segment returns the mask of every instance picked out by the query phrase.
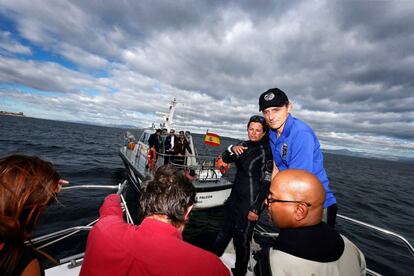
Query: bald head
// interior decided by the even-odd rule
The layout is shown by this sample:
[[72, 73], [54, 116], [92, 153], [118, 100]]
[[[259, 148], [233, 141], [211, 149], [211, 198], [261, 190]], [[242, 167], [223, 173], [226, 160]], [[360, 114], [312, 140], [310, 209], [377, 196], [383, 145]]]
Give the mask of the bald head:
[[275, 199], [290, 201], [294, 202], [275, 202], [269, 205], [269, 212], [274, 223], [280, 228], [293, 228], [313, 225], [317, 224], [321, 221], [323, 209], [323, 205], [325, 198], [325, 191], [323, 186], [316, 176], [304, 170], [298, 170], [290, 169], [279, 172], [272, 181], [270, 189], [270, 196]]

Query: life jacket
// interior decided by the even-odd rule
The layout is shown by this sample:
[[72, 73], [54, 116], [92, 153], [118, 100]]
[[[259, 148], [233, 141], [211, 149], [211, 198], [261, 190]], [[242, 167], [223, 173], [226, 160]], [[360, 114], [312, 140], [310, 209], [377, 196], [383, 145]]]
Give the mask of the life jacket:
[[148, 150], [147, 159], [147, 163], [149, 170], [153, 170], [155, 166], [157, 155], [155, 148], [156, 147], [152, 147]]
[[230, 164], [226, 163], [223, 161], [221, 156], [218, 156], [215, 161], [215, 164], [216, 168], [220, 170], [221, 174], [225, 174], [230, 168]]

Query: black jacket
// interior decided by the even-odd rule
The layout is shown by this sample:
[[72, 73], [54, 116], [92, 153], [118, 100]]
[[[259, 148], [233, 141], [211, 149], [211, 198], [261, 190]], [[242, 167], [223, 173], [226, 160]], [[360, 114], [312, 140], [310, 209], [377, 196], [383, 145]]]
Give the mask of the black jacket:
[[[171, 135], [168, 135], [165, 140], [165, 151], [167, 154], [169, 150], [173, 151], [173, 147], [171, 147]], [[177, 143], [178, 139], [178, 138], [175, 134], [174, 136], [174, 144]]]
[[155, 147], [156, 151], [158, 152], [162, 144], [162, 140], [160, 136], [156, 136], [158, 135], [156, 133], [152, 133], [154, 134], [151, 134], [148, 140], [149, 148]]
[[247, 221], [247, 215], [249, 211], [259, 214], [263, 208], [263, 204], [264, 200], [268, 194], [273, 166], [273, 161], [270, 146], [267, 142], [260, 141], [258, 142], [246, 141], [240, 144], [249, 148], [242, 154], [239, 156], [226, 150], [222, 155], [223, 161], [227, 163], [235, 163], [237, 170], [231, 194], [227, 202], [229, 208], [233, 215], [232, 216], [237, 226], [243, 228]]
[[185, 151], [187, 148], [187, 150], [191, 155], [192, 153], [192, 152], [188, 142], [186, 139], [180, 140], [179, 138], [175, 140], [174, 147], [174, 153], [176, 154], [185, 155]]

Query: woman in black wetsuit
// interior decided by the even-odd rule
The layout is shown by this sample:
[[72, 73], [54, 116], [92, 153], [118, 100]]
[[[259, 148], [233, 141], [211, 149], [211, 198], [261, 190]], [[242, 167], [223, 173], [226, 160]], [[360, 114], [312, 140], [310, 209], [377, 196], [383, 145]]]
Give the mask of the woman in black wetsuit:
[[236, 264], [233, 270], [233, 275], [245, 275], [247, 271], [247, 267], [250, 255], [250, 243], [255, 225], [263, 208], [263, 202], [267, 195], [269, 189], [273, 165], [271, 150], [268, 142], [267, 135], [268, 127], [263, 116], [252, 116], [247, 125], [247, 132], [249, 140], [242, 142], [235, 146], [230, 146], [222, 155], [223, 161], [227, 163], [235, 163], [237, 170], [232, 191], [226, 202], [226, 217], [224, 226], [217, 236], [212, 250], [216, 255], [221, 256], [232, 238], [236, 252]]

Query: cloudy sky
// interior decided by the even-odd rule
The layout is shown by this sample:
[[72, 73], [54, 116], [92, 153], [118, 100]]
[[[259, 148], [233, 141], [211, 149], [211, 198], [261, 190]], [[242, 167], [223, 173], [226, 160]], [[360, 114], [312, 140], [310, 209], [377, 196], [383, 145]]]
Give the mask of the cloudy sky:
[[182, 0], [120, 1], [64, 0], [46, 1], [0, 0], [0, 110], [22, 111], [28, 116], [69, 121], [84, 121], [102, 124], [128, 124], [143, 128], [159, 120], [173, 98], [177, 98], [176, 127], [202, 133], [208, 129], [222, 135], [238, 138], [245, 138], [245, 123], [249, 116], [258, 113], [258, 95], [270, 88], [278, 87], [286, 92], [293, 103], [293, 115], [305, 121], [314, 128], [324, 149], [344, 149], [391, 157], [396, 156], [414, 158], [414, 1], [291, 1], [247, 1], [188, 1]]

